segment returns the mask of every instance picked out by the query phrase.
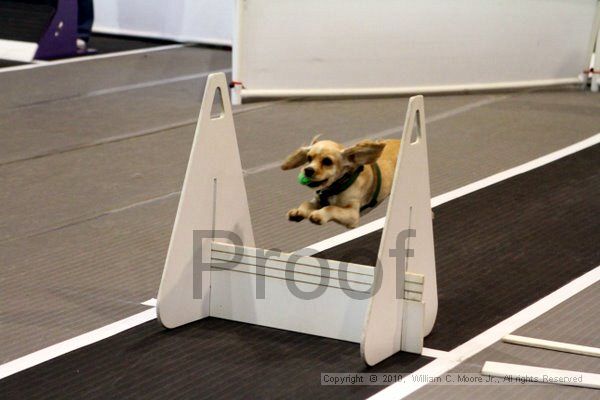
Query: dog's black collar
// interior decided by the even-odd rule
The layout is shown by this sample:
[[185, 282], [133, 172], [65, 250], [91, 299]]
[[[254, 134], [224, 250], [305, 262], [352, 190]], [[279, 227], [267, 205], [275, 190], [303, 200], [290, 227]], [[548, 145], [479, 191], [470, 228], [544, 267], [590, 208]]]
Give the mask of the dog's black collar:
[[353, 184], [364, 169], [362, 165], [353, 171], [345, 174], [339, 179], [334, 182], [329, 186], [325, 188], [316, 191], [316, 192], [320, 206], [323, 207], [330, 205], [329, 198], [343, 192]]
[[377, 204], [377, 199], [379, 195], [381, 187], [382, 181], [381, 171], [377, 163], [372, 163], [371, 166], [373, 170], [376, 181], [376, 186], [370, 202], [360, 208], [360, 212], [367, 208], [371, 208], [376, 206]]
[[326, 181], [327, 180], [323, 180], [319, 181], [311, 181], [306, 185], [312, 188], [320, 186], [320, 185]]
[[[362, 165], [353, 171], [345, 174], [329, 186], [323, 189], [317, 190], [316, 192], [319, 203], [322, 208], [330, 205], [329, 198], [343, 192], [351, 186], [356, 180], [360, 174], [365, 169]], [[376, 162], [370, 166], [372, 166], [376, 181], [376, 187], [373, 195], [371, 201], [367, 204], [361, 207], [360, 211], [370, 207], [375, 207], [377, 204], [377, 198], [380, 192], [381, 186], [381, 171]]]

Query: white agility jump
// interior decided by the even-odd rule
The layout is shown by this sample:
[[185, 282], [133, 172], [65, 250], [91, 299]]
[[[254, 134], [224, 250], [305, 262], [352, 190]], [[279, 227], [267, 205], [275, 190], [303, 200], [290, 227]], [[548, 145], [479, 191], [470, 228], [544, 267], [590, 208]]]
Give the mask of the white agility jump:
[[[166, 328], [174, 328], [210, 316], [359, 343], [363, 360], [371, 366], [400, 351], [421, 353], [424, 337], [432, 330], [437, 312], [437, 293], [423, 96], [410, 98], [404, 128], [402, 142], [376, 266], [354, 264], [278, 252], [254, 247], [254, 239], [226, 79], [223, 73], [209, 75], [158, 295], [157, 310], [159, 320]], [[212, 109], [219, 91], [222, 111], [216, 116]]]

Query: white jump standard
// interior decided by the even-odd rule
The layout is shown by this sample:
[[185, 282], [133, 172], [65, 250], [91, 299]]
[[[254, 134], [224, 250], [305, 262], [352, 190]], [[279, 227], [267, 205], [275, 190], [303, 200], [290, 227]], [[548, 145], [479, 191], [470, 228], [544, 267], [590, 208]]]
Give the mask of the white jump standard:
[[[423, 96], [412, 97], [409, 102], [402, 142], [391, 193], [376, 266], [361, 265], [255, 248], [249, 211], [225, 74], [210, 74], [207, 82], [157, 300], [158, 319], [166, 328], [174, 328], [210, 316], [360, 343], [361, 355], [367, 364], [374, 365], [399, 351], [421, 353], [424, 337], [432, 330], [437, 312], [437, 293]], [[212, 109], [217, 91], [221, 93], [222, 111], [215, 117]]]

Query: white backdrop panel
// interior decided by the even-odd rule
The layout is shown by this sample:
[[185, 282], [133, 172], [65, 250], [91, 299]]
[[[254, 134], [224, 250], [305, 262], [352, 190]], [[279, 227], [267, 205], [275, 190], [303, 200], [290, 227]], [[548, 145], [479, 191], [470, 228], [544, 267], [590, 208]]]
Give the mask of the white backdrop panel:
[[140, 36], [225, 45], [231, 45], [233, 24], [234, 6], [234, 0], [94, 0], [95, 16], [94, 30], [100, 32], [124, 34]]
[[356, 0], [238, 0], [236, 35], [234, 42], [234, 79], [244, 83], [243, 96], [374, 93], [476, 89], [488, 86], [505, 87], [575, 81], [589, 59], [588, 49], [597, 0], [383, 0], [374, 1]]

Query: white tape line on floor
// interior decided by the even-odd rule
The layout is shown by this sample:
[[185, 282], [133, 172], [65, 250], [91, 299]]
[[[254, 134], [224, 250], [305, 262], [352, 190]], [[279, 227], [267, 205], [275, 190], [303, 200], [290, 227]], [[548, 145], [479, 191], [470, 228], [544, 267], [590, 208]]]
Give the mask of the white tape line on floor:
[[147, 81], [139, 83], [114, 87], [92, 91], [85, 94], [81, 97], [92, 97], [105, 95], [118, 93], [127, 91], [143, 89], [163, 85], [187, 81], [200, 79], [208, 77], [211, 74], [220, 72], [227, 73], [231, 72], [231, 68], [226, 68], [217, 70], [194, 74], [185, 75], [162, 79], [160, 80]]
[[22, 65], [0, 69], [0, 74], [10, 72], [22, 70], [56, 66], [57, 65], [67, 64], [97, 60], [101, 59], [110, 58], [133, 55], [181, 48], [186, 46], [183, 44], [171, 44], [173, 45], [168, 45], [139, 49], [96, 55], [83, 56], [66, 59], [45, 62], [41, 63], [37, 62], [33, 64]]
[[156, 318], [156, 309], [152, 308], [121, 320], [51, 346], [6, 363], [0, 366], [0, 379], [2, 379], [19, 372], [52, 359], [83, 347], [113, 336], [124, 331], [152, 320]]
[[422, 382], [414, 377], [421, 376], [432, 378], [440, 376], [455, 367], [463, 361], [502, 339], [502, 337], [531, 321], [573, 296], [594, 284], [600, 280], [600, 265], [591, 271], [583, 275], [538, 301], [454, 349], [448, 353], [448, 357], [436, 359], [403, 379], [402, 381], [390, 386], [369, 399], [376, 400], [401, 399], [413, 393], [427, 384], [427, 378]]

